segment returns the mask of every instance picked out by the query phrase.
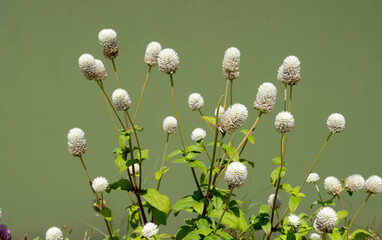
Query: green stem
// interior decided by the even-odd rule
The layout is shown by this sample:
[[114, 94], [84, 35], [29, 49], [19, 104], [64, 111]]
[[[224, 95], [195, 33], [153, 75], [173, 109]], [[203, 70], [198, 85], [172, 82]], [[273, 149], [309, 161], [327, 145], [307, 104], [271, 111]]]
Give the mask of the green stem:
[[[336, 195], [340, 204], [342, 210], [344, 211], [345, 210], [340, 197], [339, 195], [340, 194]], [[346, 216], [344, 219], [345, 221], [346, 229], [348, 229], [348, 224]], [[348, 230], [347, 232], [347, 239], [348, 237]]]
[[319, 190], [318, 185], [317, 186], [316, 182], [314, 182], [315, 187], [319, 196], [321, 203], [322, 206], [324, 204], [323, 201], [322, 197]]
[[[209, 124], [205, 121], [205, 122], [209, 128], [212, 134], [214, 134], [213, 130]], [[202, 118], [204, 116], [200, 109], [198, 110]]]
[[204, 144], [202, 142], [202, 147], [203, 147], [207, 156], [211, 163], [212, 161], [212, 160]]
[[213, 233], [216, 233], [217, 230], [223, 218], [223, 217], [229, 206], [230, 201], [232, 194], [234, 188], [230, 186], [229, 193], [229, 194], [227, 198], [225, 209], [224, 209], [222, 214], [217, 225], [216, 226], [216, 227]]
[[292, 93], [293, 85], [290, 85], [290, 90], [289, 105], [289, 110], [287, 111], [291, 112], [292, 97]]
[[176, 116], [178, 128], [182, 144], [184, 153], [185, 155], [187, 154], [184, 142], [181, 131], [180, 124], [180, 123], [176, 106], [175, 99], [174, 87], [173, 78], [173, 74], [169, 74], [170, 78], [171, 85], [172, 97], [174, 108], [174, 109]]
[[116, 66], [114, 60], [114, 58], [110, 59], [112, 60], [112, 62], [115, 74], [117, 82], [118, 89], [119, 87], [120, 89], [120, 85], [118, 76]]
[[147, 82], [148, 81], [152, 66], [150, 64], [149, 67], [147, 75], [142, 89], [140, 97], [137, 108], [134, 115], [133, 119], [133, 123], [135, 123], [136, 118], [140, 107], [143, 96]]
[[[240, 157], [243, 152], [247, 144], [248, 140], [247, 138], [239, 154]], [[255, 129], [256, 128], [251, 128], [250, 130], [251, 134], [250, 135], [252, 134]]]
[[286, 107], [287, 97], [287, 85], [288, 84], [284, 83], [285, 88], [284, 89], [284, 111], [286, 111]]
[[157, 186], [157, 190], [159, 191], [160, 185], [163, 175], [163, 171], [165, 159], [166, 154], [168, 145], [169, 139], [170, 134], [168, 133], [167, 132], [166, 142], [164, 150], [164, 153], [162, 159], [162, 164], [160, 170], [162, 173], [162, 174], [159, 179], [158, 182]]
[[230, 80], [230, 102], [232, 106], [233, 103], [233, 80]]
[[371, 193], [369, 193], [366, 198], [364, 202], [355, 215], [351, 221], [349, 226], [348, 228], [348, 232], [350, 232], [351, 227], [355, 219], [363, 208], [370, 197], [371, 195]]
[[226, 87], [225, 91], [224, 100], [223, 108], [226, 109], [226, 101], [228, 93], [229, 83], [230, 79], [229, 81], [229, 78], [227, 78]]

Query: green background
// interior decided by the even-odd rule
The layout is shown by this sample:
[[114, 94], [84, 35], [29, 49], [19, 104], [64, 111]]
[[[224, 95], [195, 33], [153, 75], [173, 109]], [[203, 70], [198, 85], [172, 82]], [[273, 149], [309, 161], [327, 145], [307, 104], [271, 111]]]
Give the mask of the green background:
[[[326, 126], [326, 118], [333, 112], [341, 112], [347, 120], [345, 131], [333, 136], [315, 170], [321, 177], [319, 184], [323, 192], [323, 181], [328, 175], [343, 178], [355, 173], [368, 177], [373, 174], [382, 175], [380, 153], [382, 132], [380, 106], [382, 51], [382, 1], [310, 1], [119, 1], [37, 0], [33, 1], [3, 0], [0, 4], [0, 106], [1, 112], [0, 137], [0, 207], [3, 212], [3, 223], [10, 226], [14, 239], [21, 239], [25, 232], [31, 237], [44, 235], [48, 227], [66, 225], [74, 229], [71, 239], [82, 239], [88, 224], [94, 225], [106, 232], [102, 221], [91, 208], [92, 195], [79, 160], [68, 153], [66, 134], [71, 127], [80, 127], [85, 131], [88, 145], [84, 158], [92, 177], [103, 175], [112, 182], [120, 177], [114, 163], [112, 150], [117, 144], [103, 98], [96, 84], [85, 79], [78, 68], [78, 57], [84, 53], [90, 53], [104, 62], [109, 75], [104, 82], [109, 94], [117, 87], [111, 62], [103, 58], [97, 36], [100, 29], [111, 28], [117, 31], [120, 54], [116, 60], [121, 86], [127, 90], [133, 101], [132, 110], [135, 110], [147, 70], [143, 60], [146, 45], [153, 40], [178, 51], [181, 67], [174, 77], [176, 94], [182, 129], [188, 145], [192, 143], [189, 137], [193, 128], [200, 127], [207, 129], [207, 142], [212, 141], [211, 134], [196, 112], [192, 112], [187, 105], [188, 95], [193, 92], [200, 92], [205, 99], [204, 114], [211, 115], [226, 85], [220, 68], [224, 52], [230, 46], [238, 47], [242, 54], [240, 69], [241, 76], [234, 83], [234, 102], [245, 104], [249, 110], [249, 117], [244, 127], [249, 128], [257, 115], [252, 106], [259, 85], [265, 81], [273, 82], [279, 89], [275, 112], [263, 116], [255, 133], [256, 143], [248, 148], [243, 157], [256, 163], [256, 168], [250, 169], [246, 185], [234, 192], [248, 204], [265, 202], [272, 189], [268, 179], [274, 166], [271, 159], [279, 155], [279, 135], [274, 128], [274, 117], [282, 108], [283, 85], [276, 80], [277, 69], [287, 55], [297, 55], [301, 61], [301, 82], [294, 88], [292, 112], [296, 121], [295, 127], [289, 136], [286, 157], [288, 172], [283, 181], [296, 185], [301, 183], [329, 132]], [[150, 160], [145, 162], [145, 187], [156, 186], [153, 174], [159, 167], [165, 141], [162, 125], [163, 118], [173, 113], [168, 76], [153, 68], [137, 122], [145, 129], [140, 135], [143, 146], [150, 149]], [[162, 182], [161, 192], [170, 196], [172, 204], [195, 189], [189, 169], [184, 165], [178, 165], [168, 162], [170, 170]], [[370, 226], [379, 233], [382, 223], [381, 194], [371, 198], [356, 222], [357, 226]], [[115, 224], [122, 227], [126, 221], [124, 208], [130, 203], [126, 194], [114, 193], [106, 198], [115, 213]], [[367, 195], [362, 191], [351, 198], [343, 194], [344, 204], [352, 217]], [[176, 218], [172, 214], [166, 227], [160, 226], [160, 232], [174, 233], [188, 215], [182, 214]], [[318, 196], [309, 184], [303, 191], [310, 196], [297, 211], [305, 210]], [[169, 153], [180, 146], [178, 133], [170, 137]], [[284, 191], [281, 195], [285, 208], [288, 198]], [[259, 204], [250, 210], [257, 212]], [[98, 234], [94, 234], [96, 240], [102, 237]], [[334, 210], [340, 210], [338, 203]]]

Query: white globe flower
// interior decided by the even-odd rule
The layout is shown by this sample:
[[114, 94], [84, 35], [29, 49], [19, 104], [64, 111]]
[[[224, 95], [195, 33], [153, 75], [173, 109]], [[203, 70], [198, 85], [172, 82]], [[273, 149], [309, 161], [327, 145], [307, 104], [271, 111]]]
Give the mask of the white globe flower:
[[155, 66], [158, 65], [158, 56], [162, 48], [159, 42], [150, 42], [147, 46], [144, 58], [144, 62], [149, 65], [151, 66]]
[[105, 58], [112, 59], [118, 56], [118, 51], [117, 37], [117, 33], [112, 29], [104, 29], [99, 32], [98, 37], [99, 41], [101, 45], [103, 54], [104, 54]]
[[309, 240], [320, 240], [321, 239], [321, 235], [316, 233], [311, 233], [309, 237]]
[[225, 178], [224, 178], [228, 186], [235, 187], [237, 188], [241, 186], [245, 183], [247, 176], [247, 169], [245, 165], [243, 163], [239, 162], [233, 162], [228, 165], [228, 166], [225, 173]]
[[135, 174], [139, 174], [139, 172], [140, 168], [138, 163], [134, 163], [136, 164], [129, 166], [128, 170], [129, 170], [130, 175], [133, 175], [135, 172]]
[[131, 104], [131, 100], [128, 94], [125, 89], [119, 88], [115, 90], [112, 95], [112, 101], [114, 106], [116, 110], [121, 111], [125, 111], [129, 109]]
[[159, 232], [159, 230], [156, 224], [152, 223], [153, 222], [149, 222], [145, 224], [142, 230], [142, 234], [144, 237], [149, 239], [153, 237], [153, 236]]
[[282, 134], [289, 132], [293, 129], [295, 121], [292, 114], [290, 112], [284, 111], [279, 113], [278, 113], [275, 119], [275, 124], [276, 130], [280, 133], [284, 133]]
[[98, 177], [93, 180], [92, 188], [93, 188], [95, 192], [101, 193], [105, 191], [107, 188], [109, 184], [106, 178], [102, 177]]
[[205, 138], [206, 136], [206, 131], [201, 128], [198, 128], [194, 129], [191, 135], [191, 138], [192, 140], [197, 142]]
[[295, 56], [289, 56], [284, 59], [282, 66], [278, 69], [278, 73], [277, 77], [280, 82], [290, 84], [296, 84], [300, 79], [301, 78], [300, 73], [300, 63], [299, 59]]
[[[268, 198], [268, 204], [272, 209], [273, 207], [273, 205], [275, 194], [271, 194]], [[281, 207], [282, 202], [279, 196], [279, 194], [276, 199], [275, 206], [276, 209]]]
[[83, 130], [79, 128], [72, 128], [67, 135], [68, 143], [68, 149], [70, 153], [71, 154], [75, 156], [79, 156], [83, 155], [86, 151], [87, 148], [86, 143], [85, 134]]
[[344, 116], [338, 113], [332, 113], [327, 120], [327, 126], [331, 132], [336, 133], [340, 132], [341, 131], [345, 128], [345, 120]]
[[158, 67], [161, 72], [168, 74], [172, 74], [176, 72], [178, 70], [179, 66], [179, 58], [177, 53], [173, 49], [167, 48], [161, 51], [158, 56]]
[[189, 106], [193, 111], [198, 110], [202, 108], [204, 104], [204, 100], [202, 96], [198, 93], [191, 93], [188, 99], [188, 104]]
[[360, 175], [359, 174], [355, 174], [346, 178], [345, 183], [345, 187], [351, 192], [356, 192], [363, 188], [364, 188], [365, 182], [364, 178]]
[[277, 90], [276, 88], [272, 83], [266, 82], [262, 84], [261, 84], [258, 90], [254, 104], [254, 108], [261, 112], [268, 113], [272, 111], [276, 102]]
[[293, 214], [292, 214], [288, 217], [288, 221], [292, 226], [296, 228], [299, 227], [300, 223], [300, 218], [297, 216]]
[[107, 73], [103, 63], [101, 60], [95, 59], [96, 67], [96, 74], [94, 79], [97, 80], [103, 80], [107, 77]]
[[309, 183], [313, 183], [317, 182], [320, 178], [318, 174], [316, 173], [313, 173], [309, 174], [309, 175], [307, 179], [308, 184]]
[[[219, 116], [217, 117], [221, 118], [223, 115], [225, 111], [225, 109], [221, 106], [219, 106]], [[215, 108], [214, 114], [216, 117], [217, 109], [217, 108]]]
[[226, 79], [230, 79], [231, 80], [236, 79], [239, 75], [239, 71], [240, 55], [240, 51], [235, 47], [229, 47], [225, 52], [222, 65], [223, 71], [223, 73]]
[[327, 177], [324, 181], [324, 186], [327, 193], [334, 196], [340, 194], [340, 193], [342, 190], [342, 186], [340, 182], [336, 177], [330, 176], [331, 177]]
[[322, 233], [331, 232], [334, 228], [336, 225], [337, 219], [337, 215], [335, 211], [332, 208], [328, 207], [323, 207], [317, 214], [317, 215], [316, 219], [314, 223], [314, 226], [317, 232]]
[[86, 53], [81, 55], [78, 61], [79, 67], [84, 77], [88, 79], [89, 80], [94, 80], [97, 74], [97, 67], [95, 59], [91, 54]]
[[58, 228], [56, 227], [52, 227], [47, 230], [45, 239], [48, 240], [62, 240], [64, 239], [62, 231]]
[[373, 175], [368, 178], [365, 183], [365, 187], [366, 191], [372, 194], [377, 194], [382, 192], [382, 181], [381, 177], [377, 176], [378, 175]]
[[175, 132], [176, 131], [178, 127], [177, 125], [177, 121], [175, 117], [169, 116], [165, 118], [163, 122], [163, 129], [166, 133], [171, 134]]
[[221, 128], [225, 131], [231, 133], [233, 132], [242, 126], [246, 120], [248, 116], [248, 111], [247, 109], [244, 105], [237, 103], [229, 107], [224, 113], [221, 118]]

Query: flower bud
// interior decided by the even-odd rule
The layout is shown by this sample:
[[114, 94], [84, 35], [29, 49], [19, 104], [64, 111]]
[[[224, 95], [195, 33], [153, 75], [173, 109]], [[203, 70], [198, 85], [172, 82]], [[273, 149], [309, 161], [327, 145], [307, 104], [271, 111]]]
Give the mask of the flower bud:
[[51, 229], [50, 227], [46, 233], [46, 235], [45, 239], [48, 240], [62, 240], [64, 239], [62, 231], [58, 228], [56, 227], [51, 227]]
[[231, 80], [236, 79], [238, 76], [239, 78], [239, 71], [240, 55], [240, 51], [235, 47], [229, 47], [225, 52], [222, 65], [224, 77]]
[[95, 59], [96, 67], [96, 74], [94, 79], [97, 80], [103, 80], [107, 77], [107, 73], [105, 68], [104, 65], [101, 60]]
[[333, 230], [337, 223], [337, 215], [335, 211], [332, 208], [328, 207], [324, 207], [318, 212], [317, 217], [314, 223], [314, 227], [317, 232], [322, 233], [330, 232]]
[[86, 151], [87, 147], [86, 148], [86, 143], [85, 134], [83, 130], [79, 128], [72, 128], [67, 135], [68, 143], [68, 149], [71, 155], [72, 154], [74, 156], [79, 156], [83, 155]]
[[306, 182], [310, 183], [314, 183], [318, 181], [320, 178], [318, 174], [316, 173], [313, 173], [309, 174], [309, 175]]
[[206, 136], [206, 131], [201, 128], [198, 128], [194, 129], [191, 135], [191, 138], [192, 140], [197, 142], [205, 138]]
[[282, 134], [289, 132], [293, 129], [295, 121], [292, 114], [290, 112], [284, 111], [282, 112], [281, 112], [276, 116], [275, 123], [276, 130], [280, 133], [284, 133]]
[[[134, 163], [136, 164], [129, 166], [128, 170], [129, 170], [130, 175], [133, 175], [135, 173], [135, 174], [139, 174], [139, 172], [140, 168], [138, 163]], [[134, 169], [134, 173], [133, 172]]]
[[225, 178], [224, 178], [228, 186], [237, 188], [241, 186], [245, 183], [247, 176], [247, 169], [245, 165], [243, 163], [239, 162], [233, 162], [228, 165], [228, 166], [225, 173]]
[[12, 239], [10, 230], [9, 229], [6, 225], [0, 225], [0, 239], [3, 240], [10, 240]]
[[156, 234], [159, 232], [158, 226], [155, 224], [151, 222], [149, 222], [145, 224], [142, 230], [142, 235], [146, 238], [150, 239], [151, 238]]
[[[275, 194], [271, 194], [268, 199], [268, 204], [272, 209], [273, 207], [273, 205]], [[279, 196], [277, 196], [275, 204], [275, 207], [276, 209], [281, 207], [282, 202]]]
[[330, 131], [334, 133], [337, 133], [341, 131], [345, 128], [345, 120], [344, 116], [338, 113], [332, 113], [327, 120], [327, 125]]
[[290, 84], [296, 84], [300, 79], [300, 63], [299, 59], [295, 56], [289, 56], [285, 58], [283, 63], [278, 70], [278, 74], [277, 77], [280, 82]]
[[107, 188], [109, 184], [106, 178], [102, 177], [98, 177], [93, 180], [92, 188], [93, 188], [95, 192], [101, 193], [105, 191]]
[[336, 177], [330, 176], [331, 177], [327, 177], [324, 181], [324, 186], [327, 193], [334, 196], [340, 194], [340, 193], [342, 190], [342, 186], [340, 182]]
[[233, 132], [242, 126], [246, 120], [248, 116], [248, 111], [247, 109], [244, 105], [237, 103], [229, 107], [224, 113], [221, 118], [221, 128], [225, 131], [231, 133]]
[[152, 67], [158, 65], [158, 56], [162, 48], [159, 42], [150, 42], [147, 46], [144, 58], [144, 62]]
[[266, 113], [268, 113], [272, 111], [276, 102], [277, 90], [276, 88], [272, 83], [266, 82], [262, 84], [261, 84], [258, 90], [254, 104], [254, 108], [261, 112]]
[[174, 74], [177, 70], [179, 67], [179, 58], [177, 54], [173, 49], [167, 48], [159, 52], [158, 59], [158, 67], [161, 72], [168, 74]]
[[115, 90], [112, 95], [112, 101], [114, 106], [116, 110], [121, 111], [125, 111], [129, 109], [131, 104], [131, 100], [128, 94], [124, 89], [119, 88]]
[[99, 41], [101, 45], [103, 54], [104, 54], [105, 58], [112, 59], [118, 56], [118, 51], [117, 37], [117, 33], [112, 29], [104, 29], [99, 32], [98, 37]]
[[188, 104], [189, 106], [193, 111], [198, 110], [202, 108], [204, 104], [204, 100], [202, 96], [198, 93], [191, 93], [188, 99]]
[[166, 133], [170, 134], [174, 133], [177, 129], [178, 125], [177, 127], [177, 122], [176, 118], [172, 117], [173, 116], [169, 116], [165, 118], [163, 122], [163, 129]]
[[365, 182], [364, 178], [360, 175], [359, 174], [355, 174], [346, 178], [345, 183], [345, 187], [351, 192], [356, 192], [363, 188], [364, 188]]
[[377, 194], [382, 192], [382, 180], [379, 176], [373, 175], [368, 178], [365, 183], [365, 187], [366, 191], [372, 194]]
[[89, 80], [94, 80], [97, 74], [97, 66], [96, 62], [94, 58], [91, 54], [86, 53], [81, 55], [78, 61], [79, 67], [81, 70], [81, 71], [85, 78], [86, 78]]
[[290, 224], [292, 226], [296, 228], [299, 227], [300, 223], [300, 218], [294, 214], [292, 214], [288, 216], [288, 221]]

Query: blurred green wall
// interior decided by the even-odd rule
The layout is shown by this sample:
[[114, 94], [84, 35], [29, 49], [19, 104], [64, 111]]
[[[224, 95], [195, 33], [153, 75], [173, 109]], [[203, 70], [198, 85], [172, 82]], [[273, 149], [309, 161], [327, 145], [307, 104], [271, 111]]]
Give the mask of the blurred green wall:
[[[241, 50], [240, 78], [234, 81], [234, 102], [245, 104], [250, 110], [249, 119], [245, 125], [248, 129], [258, 114], [252, 107], [258, 86], [265, 81], [274, 82], [279, 89], [276, 111], [263, 117], [255, 134], [256, 144], [249, 147], [243, 157], [256, 162], [256, 167], [250, 170], [247, 184], [235, 193], [248, 204], [265, 202], [272, 189], [268, 179], [274, 166], [271, 159], [279, 155], [279, 135], [273, 128], [275, 114], [282, 109], [283, 85], [276, 81], [277, 70], [286, 56], [295, 55], [300, 58], [302, 79], [294, 89], [292, 111], [296, 121], [295, 129], [289, 136], [286, 157], [288, 165], [287, 176], [283, 179], [294, 185], [300, 184], [327, 136], [326, 119], [332, 112], [340, 112], [347, 118], [346, 130], [331, 139], [315, 170], [323, 179], [329, 176], [344, 178], [356, 172], [366, 177], [375, 174], [382, 176], [380, 153], [382, 128], [380, 123], [382, 47], [382, 2], [377, 0], [363, 1], [309, 1], [245, 1], [172, 1], [60, 0], [11, 1], [1, 0], [0, 5], [0, 108], [1, 112], [0, 137], [0, 207], [3, 212], [3, 222], [9, 226], [15, 239], [21, 239], [25, 232], [31, 237], [44, 235], [48, 227], [66, 225], [74, 229], [71, 239], [81, 239], [89, 224], [104, 230], [102, 219], [96, 217], [90, 206], [92, 198], [85, 175], [79, 161], [67, 152], [66, 134], [71, 127], [81, 127], [86, 133], [89, 151], [83, 156], [93, 177], [102, 175], [112, 181], [122, 176], [118, 174], [111, 151], [117, 144], [103, 98], [96, 84], [85, 79], [80, 73], [77, 62], [79, 55], [88, 52], [105, 62], [109, 75], [105, 82], [109, 95], [117, 87], [111, 63], [102, 57], [97, 35], [101, 29], [112, 28], [117, 30], [120, 54], [116, 61], [121, 84], [133, 99], [133, 111], [136, 106], [147, 69], [143, 59], [146, 45], [151, 41], [159, 41], [163, 47], [173, 48], [179, 53], [181, 67], [174, 77], [179, 113], [186, 144], [192, 144], [189, 136], [194, 128], [203, 127], [209, 132], [197, 113], [190, 110], [187, 105], [188, 94], [199, 91], [205, 99], [204, 114], [211, 115], [225, 86], [221, 65], [224, 52], [228, 47], [235, 46]], [[165, 141], [161, 124], [165, 116], [173, 114], [168, 77], [154, 68], [151, 75], [137, 123], [145, 128], [141, 136], [143, 146], [150, 149], [150, 160], [145, 162], [145, 186], [154, 187], [153, 174], [159, 167]], [[160, 191], [170, 196], [172, 204], [195, 189], [190, 172], [185, 166], [168, 163], [171, 169], [164, 179]], [[379, 233], [382, 225], [381, 194], [372, 198], [356, 220], [358, 226], [371, 226]], [[124, 209], [129, 203], [127, 195], [115, 193], [106, 199], [116, 213], [115, 224], [120, 227], [126, 222]], [[344, 195], [344, 203], [352, 217], [366, 195], [362, 192], [350, 197]], [[176, 218], [171, 216], [168, 227], [161, 227], [161, 232], [174, 233], [186, 215], [182, 214]], [[310, 199], [304, 199], [300, 211], [318, 197], [311, 186], [304, 188]], [[178, 134], [170, 139], [169, 152], [180, 147]], [[283, 192], [282, 197], [285, 204], [288, 198]], [[95, 233], [95, 239], [101, 239], [100, 235]], [[210, 134], [207, 141], [213, 141]], [[258, 204], [252, 210], [257, 212]]]

